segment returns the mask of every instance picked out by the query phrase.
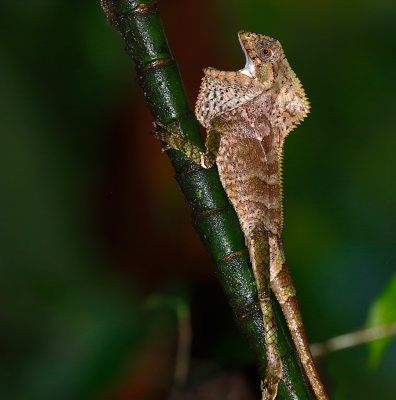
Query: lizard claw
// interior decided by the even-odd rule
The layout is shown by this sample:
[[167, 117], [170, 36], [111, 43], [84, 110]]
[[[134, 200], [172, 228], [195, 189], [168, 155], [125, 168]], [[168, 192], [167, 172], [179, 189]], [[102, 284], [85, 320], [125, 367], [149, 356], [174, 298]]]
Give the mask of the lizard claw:
[[153, 125], [154, 129], [152, 131], [153, 136], [157, 139], [162, 141], [166, 141], [166, 136], [168, 136], [170, 132], [166, 125], [165, 125], [158, 121], [153, 121]]
[[175, 131], [170, 128], [169, 125], [166, 125], [159, 121], [153, 121], [154, 131], [154, 132], [159, 130], [157, 129], [160, 129], [168, 133], [169, 134], [174, 134], [172, 135], [178, 134], [181, 132], [180, 125], [180, 123], [178, 119], [175, 119], [175, 121], [177, 128]]
[[269, 377], [268, 377], [263, 381], [261, 381], [261, 386], [262, 400], [274, 400], [276, 397], [278, 388], [279, 378]]
[[169, 126], [164, 124], [159, 121], [153, 121], [154, 130], [152, 132], [153, 136], [160, 141], [164, 142], [164, 145], [161, 150], [163, 152], [175, 148], [174, 142], [176, 137], [182, 136], [180, 128], [180, 124], [178, 119], [175, 120], [177, 128], [176, 130], [172, 130]]
[[283, 378], [273, 377], [268, 377], [263, 381], [261, 381], [262, 400], [274, 400], [276, 397], [278, 388], [279, 380], [282, 380], [289, 389], [294, 393], [296, 393], [296, 392], [290, 381], [283, 376], [281, 377]]

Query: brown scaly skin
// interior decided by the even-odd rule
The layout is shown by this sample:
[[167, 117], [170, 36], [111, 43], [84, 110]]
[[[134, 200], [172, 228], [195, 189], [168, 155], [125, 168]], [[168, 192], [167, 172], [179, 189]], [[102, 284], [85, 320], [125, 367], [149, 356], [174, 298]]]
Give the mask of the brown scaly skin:
[[178, 149], [203, 167], [210, 168], [216, 161], [223, 186], [237, 213], [246, 241], [258, 290], [258, 295], [263, 317], [268, 364], [266, 378], [262, 384], [262, 400], [273, 400], [276, 396], [279, 380], [284, 379], [277, 337], [277, 329], [270, 298], [271, 288], [281, 306], [302, 364], [318, 399], [323, 400], [328, 399], [313, 362], [303, 326], [295, 289], [285, 259], [281, 237], [283, 224], [282, 213], [281, 165], [284, 139], [309, 112], [309, 104], [299, 80], [290, 67], [279, 42], [267, 36], [240, 31], [239, 38], [247, 60], [245, 68], [235, 73], [206, 68], [195, 110], [197, 118], [207, 130], [206, 152], [182, 136], [180, 129], [174, 132], [157, 122], [154, 136], [167, 143], [166, 148]]

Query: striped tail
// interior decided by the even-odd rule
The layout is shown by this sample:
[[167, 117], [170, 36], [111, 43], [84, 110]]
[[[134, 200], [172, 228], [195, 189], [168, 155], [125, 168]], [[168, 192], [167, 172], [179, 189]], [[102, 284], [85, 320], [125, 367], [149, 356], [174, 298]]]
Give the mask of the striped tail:
[[329, 400], [315, 367], [303, 325], [295, 288], [286, 263], [281, 239], [277, 235], [269, 234], [270, 252], [270, 279], [271, 287], [281, 307], [290, 331], [294, 343], [306, 374], [310, 382], [316, 396], [320, 400]]

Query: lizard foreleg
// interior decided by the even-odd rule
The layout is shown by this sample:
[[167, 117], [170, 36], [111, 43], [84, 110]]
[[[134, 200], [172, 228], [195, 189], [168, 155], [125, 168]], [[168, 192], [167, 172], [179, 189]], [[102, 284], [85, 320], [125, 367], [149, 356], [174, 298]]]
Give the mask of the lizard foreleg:
[[171, 149], [175, 149], [180, 151], [193, 161], [205, 168], [211, 168], [216, 160], [220, 142], [221, 134], [218, 130], [212, 129], [207, 129], [206, 152], [195, 143], [184, 137], [181, 132], [179, 124], [177, 126], [177, 130], [172, 130], [167, 126], [159, 122], [154, 122], [154, 129], [153, 133], [154, 137], [166, 143], [166, 145], [163, 149], [163, 151]]

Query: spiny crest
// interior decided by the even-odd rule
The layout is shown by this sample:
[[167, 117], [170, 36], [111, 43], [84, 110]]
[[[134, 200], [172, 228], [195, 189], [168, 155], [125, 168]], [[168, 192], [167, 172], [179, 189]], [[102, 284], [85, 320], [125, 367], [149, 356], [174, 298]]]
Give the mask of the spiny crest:
[[263, 92], [264, 86], [259, 82], [250, 78], [238, 71], [222, 71], [207, 68], [203, 70], [204, 75], [196, 104], [195, 113], [198, 120], [204, 127], [208, 127], [211, 120], [218, 115], [236, 108], [251, 100]]
[[284, 137], [299, 124], [307, 115], [310, 109], [310, 105], [300, 81], [290, 66], [285, 56], [283, 56], [279, 64], [279, 68], [277, 76], [275, 80], [274, 87], [278, 94], [273, 105], [272, 115], [274, 123], [281, 127]]
[[281, 151], [279, 155], [279, 167], [280, 187], [280, 195], [281, 215], [281, 225], [280, 229], [281, 233], [283, 231], [284, 223], [284, 203], [283, 184], [284, 179], [283, 174], [283, 151]]

